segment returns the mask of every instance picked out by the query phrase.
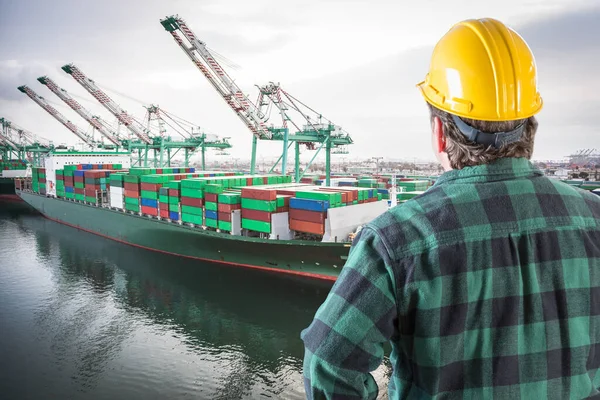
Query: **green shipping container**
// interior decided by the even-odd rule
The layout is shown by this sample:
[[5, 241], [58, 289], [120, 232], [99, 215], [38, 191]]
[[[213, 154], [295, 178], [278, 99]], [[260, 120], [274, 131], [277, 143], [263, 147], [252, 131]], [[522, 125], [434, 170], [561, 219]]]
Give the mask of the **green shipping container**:
[[342, 196], [341, 192], [332, 192], [310, 191], [304, 191], [306, 192], [297, 191], [295, 197], [299, 198], [308, 199], [328, 201], [331, 207], [342, 204]]
[[177, 204], [169, 204], [169, 211], [174, 212], [179, 212], [179, 205]]
[[141, 193], [141, 198], [156, 200], [158, 200], [158, 193], [156, 192], [142, 190]]
[[277, 200], [270, 201], [251, 199], [242, 198], [241, 201], [242, 208], [252, 209], [255, 210], [271, 212], [275, 212], [277, 208]]
[[200, 215], [186, 214], [182, 212], [181, 216], [181, 220], [186, 223], [190, 223], [198, 225], [202, 225], [203, 223], [203, 217]]
[[181, 208], [181, 212], [186, 214], [202, 216], [203, 214], [203, 208], [199, 207], [188, 206], [186, 205], [182, 205]]
[[213, 219], [208, 218], [205, 220], [207, 228], [208, 227], [211, 227], [216, 229], [218, 226], [218, 221]]
[[259, 221], [247, 219], [242, 218], [241, 222], [242, 224], [242, 228], [257, 232], [270, 233], [271, 231], [271, 225], [269, 222]]
[[125, 201], [125, 204], [129, 204], [139, 206], [140, 202], [139, 198], [124, 197]]
[[203, 199], [204, 197], [203, 191], [201, 189], [193, 188], [187, 188], [182, 186], [180, 193], [181, 198], [182, 197], [187, 197]]
[[162, 203], [169, 203], [169, 196], [167, 195], [159, 195], [159, 201]]
[[206, 193], [220, 194], [223, 193], [223, 185], [219, 184], [207, 184], [204, 189]]
[[177, 197], [169, 197], [168, 200], [169, 205], [178, 205], [179, 203], [179, 198]]
[[224, 194], [219, 194], [218, 198], [218, 202], [224, 204], [240, 204], [241, 202], [241, 194], [233, 193], [222, 193]]
[[217, 211], [218, 211], [218, 204], [214, 202], [206, 202], [205, 205], [206, 210]]
[[74, 186], [75, 188], [79, 188], [83, 189], [84, 187], [84, 183], [82, 182], [74, 182]]
[[222, 230], [229, 232], [231, 231], [231, 222], [223, 221], [218, 221], [218, 227], [221, 231]]
[[139, 212], [140, 210], [140, 208], [138, 204], [131, 204], [126, 202], [125, 205], [125, 209], [129, 211]]
[[69, 199], [73, 199], [75, 198], [75, 194], [71, 192], [66, 192], [65, 195], [65, 197]]
[[85, 199], [85, 195], [83, 194], [75, 194], [75, 199], [80, 201], [84, 201]]

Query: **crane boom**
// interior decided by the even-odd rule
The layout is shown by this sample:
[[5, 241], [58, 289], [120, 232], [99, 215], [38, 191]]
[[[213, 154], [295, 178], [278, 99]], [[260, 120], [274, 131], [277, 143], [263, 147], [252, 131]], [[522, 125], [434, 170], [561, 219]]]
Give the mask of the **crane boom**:
[[89, 136], [70, 121], [47, 102], [44, 98], [40, 96], [27, 86], [25, 85], [18, 87], [20, 91], [26, 94], [35, 102], [60, 122], [78, 137], [85, 143], [91, 147], [95, 147], [95, 143], [92, 137]]
[[68, 64], [61, 67], [65, 72], [69, 74], [79, 83], [111, 113], [136, 136], [148, 145], [154, 143], [148, 134], [149, 132], [140, 124], [136, 121], [90, 79], [73, 64]]
[[[205, 43], [199, 40], [182, 19], [177, 16], [171, 16], [160, 21], [164, 28], [172, 35], [174, 39], [193, 62], [218, 92], [225, 101], [234, 111], [255, 136], [260, 139], [270, 139], [273, 135], [267, 128], [264, 115], [256, 105], [250, 101], [247, 97], [222, 68], [208, 49]], [[187, 42], [189, 46], [185, 44], [183, 37]]]
[[2, 128], [0, 131], [0, 138], [2, 142], [8, 145], [13, 148], [13, 150], [17, 151], [19, 150], [19, 146], [11, 137], [10, 133], [11, 127], [11, 122], [3, 118], [0, 118], [0, 127]]
[[46, 76], [37, 78], [39, 82], [45, 85], [55, 94], [96, 129], [105, 137], [115, 145], [119, 146], [120, 143], [119, 139], [115, 133], [111, 132], [96, 118], [86, 109], [63, 89], [59, 87], [53, 80]]

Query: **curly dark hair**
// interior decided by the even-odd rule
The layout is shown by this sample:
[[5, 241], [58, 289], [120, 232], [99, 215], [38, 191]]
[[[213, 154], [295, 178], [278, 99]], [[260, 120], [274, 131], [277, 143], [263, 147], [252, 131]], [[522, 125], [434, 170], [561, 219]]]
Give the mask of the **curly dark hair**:
[[470, 142], [458, 129], [450, 114], [427, 103], [429, 108], [431, 123], [436, 115], [442, 122], [447, 144], [446, 149], [452, 169], [461, 169], [468, 166], [487, 164], [500, 158], [517, 157], [524, 157], [530, 160], [533, 153], [534, 140], [538, 125], [536, 118], [532, 116], [526, 119], [507, 121], [485, 121], [460, 118], [467, 124], [483, 132], [491, 133], [511, 131], [523, 122], [527, 123], [521, 141], [505, 145], [497, 149], [491, 146]]

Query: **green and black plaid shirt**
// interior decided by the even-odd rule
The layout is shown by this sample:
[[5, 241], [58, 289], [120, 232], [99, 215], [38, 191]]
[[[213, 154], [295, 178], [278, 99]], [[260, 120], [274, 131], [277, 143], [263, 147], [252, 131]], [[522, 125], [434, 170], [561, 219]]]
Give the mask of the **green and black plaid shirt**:
[[578, 399], [598, 394], [600, 383], [600, 197], [547, 178], [526, 159], [503, 159], [491, 164], [447, 172], [424, 194], [385, 213], [363, 229], [355, 240], [346, 264], [323, 305], [319, 308], [312, 323], [301, 335], [305, 345], [304, 373], [306, 393], [309, 399], [371, 399], [377, 396], [378, 388], [370, 373], [382, 363], [384, 342], [391, 342], [393, 371], [388, 388], [390, 398], [415, 399], [445, 398]]

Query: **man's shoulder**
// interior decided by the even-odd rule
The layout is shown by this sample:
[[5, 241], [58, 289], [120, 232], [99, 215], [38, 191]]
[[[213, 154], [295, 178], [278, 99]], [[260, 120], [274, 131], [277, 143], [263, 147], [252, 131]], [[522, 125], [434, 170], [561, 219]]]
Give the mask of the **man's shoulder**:
[[422, 251], [424, 247], [430, 242], [426, 239], [436, 233], [440, 218], [443, 220], [444, 208], [452, 203], [441, 188], [433, 187], [424, 193], [388, 210], [369, 223], [368, 227], [374, 230], [396, 257], [400, 257], [409, 253]]

